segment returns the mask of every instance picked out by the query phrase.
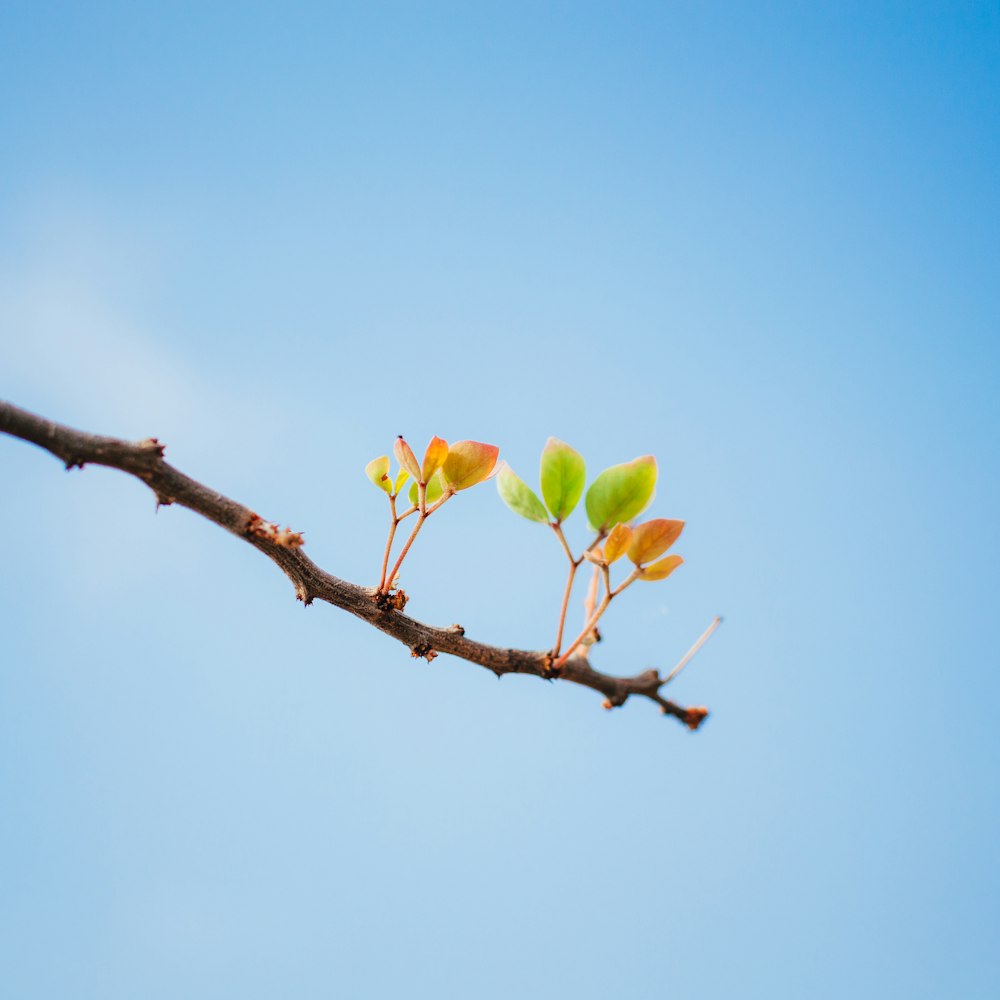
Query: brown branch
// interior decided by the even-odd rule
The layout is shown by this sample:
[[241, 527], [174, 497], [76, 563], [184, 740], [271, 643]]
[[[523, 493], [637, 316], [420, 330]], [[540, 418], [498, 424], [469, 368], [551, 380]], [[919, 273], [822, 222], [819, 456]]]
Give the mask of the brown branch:
[[495, 647], [466, 638], [462, 627], [435, 628], [401, 613], [406, 600], [402, 590], [387, 598], [374, 588], [364, 588], [325, 572], [302, 551], [302, 535], [263, 519], [243, 505], [186, 476], [163, 459], [164, 446], [152, 438], [134, 443], [82, 432], [44, 419], [0, 400], [0, 431], [43, 447], [64, 462], [67, 469], [91, 464], [117, 468], [148, 484], [160, 505], [177, 504], [191, 509], [251, 544], [278, 565], [293, 583], [297, 598], [307, 605], [318, 599], [347, 611], [403, 643], [415, 655], [431, 660], [439, 653], [447, 653], [493, 671], [498, 677], [516, 672], [548, 679], [561, 679], [594, 689], [605, 696], [605, 708], [621, 706], [631, 695], [647, 697], [694, 731], [708, 714], [704, 708], [685, 708], [659, 695], [664, 680], [655, 669], [630, 677], [616, 677], [593, 670], [586, 655], [576, 655], [554, 671], [550, 653]]

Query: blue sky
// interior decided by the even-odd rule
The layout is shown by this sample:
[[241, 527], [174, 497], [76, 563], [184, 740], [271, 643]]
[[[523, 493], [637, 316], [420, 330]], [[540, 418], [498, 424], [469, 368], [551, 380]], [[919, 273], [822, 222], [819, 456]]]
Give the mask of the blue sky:
[[[12, 997], [259, 997], [995, 997], [1000, 990], [995, 615], [997, 600], [1000, 14], [988, 3], [303, 5], [9, 4], [0, 15], [0, 397], [78, 427], [128, 437], [159, 436], [183, 470], [306, 534], [309, 554], [342, 578], [375, 583], [387, 512], [361, 470], [396, 437], [489, 440], [529, 483], [550, 433], [575, 444], [592, 470], [654, 452], [662, 473], [653, 515], [686, 518], [682, 569], [664, 583], [635, 588], [610, 610], [595, 663], [618, 673], [672, 665], [717, 612], [727, 622], [674, 686], [674, 697], [714, 713], [696, 736], [640, 703], [606, 714], [592, 692], [491, 674], [442, 656], [429, 665], [338, 610], [296, 605], [286, 580], [255, 552], [185, 510], [160, 510], [139, 484], [102, 469], [68, 475], [36, 448], [0, 439], [0, 513], [7, 524], [0, 589], [0, 956]], [[488, 485], [464, 494], [427, 525], [405, 568], [413, 615], [499, 644], [538, 648], [550, 643], [563, 582], [562, 556], [547, 531], [509, 515]]]

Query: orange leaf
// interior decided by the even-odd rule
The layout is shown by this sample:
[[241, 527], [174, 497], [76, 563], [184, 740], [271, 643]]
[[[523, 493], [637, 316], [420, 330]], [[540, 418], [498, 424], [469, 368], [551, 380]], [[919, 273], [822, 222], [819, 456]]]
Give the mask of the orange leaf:
[[394, 452], [401, 468], [405, 470], [414, 480], [419, 481], [421, 478], [421, 468], [412, 450], [400, 434], [394, 445]]
[[620, 523], [613, 528], [608, 537], [604, 547], [605, 557], [608, 564], [612, 564], [622, 556], [629, 546], [633, 534], [632, 530], [628, 525]]
[[481, 482], [490, 476], [496, 465], [499, 452], [498, 447], [473, 441], [461, 441], [451, 445], [441, 468], [441, 474], [447, 485], [453, 491], [464, 490]]
[[648, 563], [655, 559], [667, 550], [677, 539], [683, 530], [685, 521], [658, 518], [642, 523], [633, 529], [631, 542], [628, 546], [628, 558], [637, 565]]
[[664, 579], [670, 575], [677, 567], [683, 563], [682, 557], [675, 555], [671, 555], [649, 566], [645, 567], [640, 570], [640, 578], [649, 581], [655, 581]]
[[426, 449], [422, 466], [422, 482], [429, 483], [431, 478], [444, 462], [448, 454], [449, 449], [447, 441], [435, 436], [431, 440]]

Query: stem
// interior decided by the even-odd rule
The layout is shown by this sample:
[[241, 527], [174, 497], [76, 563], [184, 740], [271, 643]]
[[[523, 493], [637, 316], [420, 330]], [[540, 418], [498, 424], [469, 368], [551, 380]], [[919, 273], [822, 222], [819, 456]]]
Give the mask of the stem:
[[388, 589], [392, 589], [392, 584], [409, 550], [426, 520], [454, 494], [447, 493], [431, 507], [420, 513], [412, 531], [387, 578], [386, 585]]
[[575, 565], [579, 565], [580, 560], [574, 558], [563, 533], [560, 523], [555, 522], [550, 525], [559, 541], [569, 561]]
[[396, 498], [393, 494], [389, 498], [392, 519], [381, 567], [381, 575], [378, 587], [378, 593], [382, 593], [384, 589], [386, 580], [387, 568], [395, 533], [401, 518], [397, 517], [395, 504]]
[[556, 669], [560, 668], [580, 645], [586, 640], [609, 605], [612, 599], [611, 593], [606, 593], [597, 609], [587, 622], [583, 630], [567, 648], [566, 652], [556, 660], [552, 667]]
[[561, 607], [555, 644], [552, 655], [557, 658], [560, 652], [563, 636], [568, 606], [577, 570], [579, 566], [579, 561], [571, 561], [570, 569], [568, 575]]
[[665, 685], [675, 678], [711, 636], [722, 621], [721, 616], [716, 616], [705, 631], [692, 646], [667, 677], [660, 682], [661, 686]]
[[591, 581], [588, 587], [588, 591], [584, 601], [584, 622], [593, 614], [596, 607], [598, 584], [601, 576], [599, 567], [594, 565]]
[[392, 590], [392, 585], [405, 558], [426, 519], [427, 515], [421, 513], [413, 529], [388, 576], [387, 583], [388, 590]]
[[558, 657], [561, 649], [567, 611], [577, 570], [582, 560], [582, 556], [578, 558], [574, 558], [563, 533], [560, 522], [556, 522], [551, 525], [570, 563], [570, 567], [563, 598], [558, 621], [556, 641], [552, 653], [553, 657]]
[[[592, 612], [582, 632], [567, 648], [566, 652], [556, 660], [553, 666], [557, 668], [561, 667], [580, 645], [584, 644], [611, 602], [616, 597], [639, 577], [639, 569], [634, 570], [616, 589], [612, 590], [610, 584], [610, 574], [609, 567], [605, 564], [599, 567], [595, 566], [595, 570], [599, 570], [603, 577], [605, 586], [605, 595], [597, 609]], [[597, 573], [595, 573], [585, 607], [591, 610], [596, 595]]]

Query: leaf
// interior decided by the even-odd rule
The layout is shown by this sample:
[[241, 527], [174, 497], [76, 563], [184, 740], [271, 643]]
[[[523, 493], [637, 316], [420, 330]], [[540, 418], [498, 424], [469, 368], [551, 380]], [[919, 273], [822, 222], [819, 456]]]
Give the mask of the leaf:
[[403, 438], [401, 434], [394, 443], [394, 452], [401, 468], [405, 470], [413, 479], [419, 481], [421, 478], [421, 470], [413, 451]]
[[396, 479], [394, 489], [395, 495], [399, 495], [403, 486], [409, 477], [409, 473], [404, 469], [400, 469]]
[[435, 435], [431, 440], [426, 449], [421, 470], [421, 481], [428, 483], [444, 462], [448, 453], [448, 443]]
[[388, 493], [392, 494], [392, 483], [387, 474], [389, 467], [389, 460], [388, 456], [381, 456], [368, 463], [365, 469], [366, 476], [378, 487]]
[[628, 547], [628, 557], [636, 565], [646, 564], [660, 556], [678, 539], [685, 525], [684, 521], [660, 518], [644, 522], [633, 529], [631, 542]]
[[652, 455], [638, 457], [630, 462], [610, 467], [602, 472], [593, 482], [587, 492], [585, 503], [589, 522], [596, 531], [605, 532], [617, 523], [630, 521], [645, 509], [653, 497], [657, 476], [656, 460]]
[[497, 478], [497, 486], [500, 497], [510, 509], [524, 518], [541, 523], [548, 523], [549, 519], [545, 508], [532, 490], [505, 464]]
[[464, 490], [483, 481], [492, 473], [497, 462], [499, 450], [496, 446], [470, 441], [460, 441], [450, 446], [447, 456], [441, 468], [441, 475], [447, 487], [454, 491]]
[[676, 568], [682, 564], [684, 560], [679, 555], [671, 555], [651, 565], [645, 567], [640, 570], [640, 578], [644, 580], [653, 581], [664, 579], [670, 575]]
[[540, 479], [542, 495], [554, 519], [560, 523], [571, 514], [577, 505], [584, 488], [586, 476], [586, 467], [583, 457], [567, 444], [551, 436], [542, 451], [540, 470]]
[[[434, 475], [431, 480], [427, 483], [426, 489], [425, 504], [430, 505], [437, 501], [444, 493], [444, 488], [439, 475]], [[418, 484], [414, 481], [410, 487], [408, 495], [411, 505], [415, 507], [418, 506], [419, 493], [418, 492]]]
[[604, 547], [605, 559], [609, 565], [618, 560], [626, 551], [632, 538], [633, 531], [627, 524], [619, 523], [610, 532]]

